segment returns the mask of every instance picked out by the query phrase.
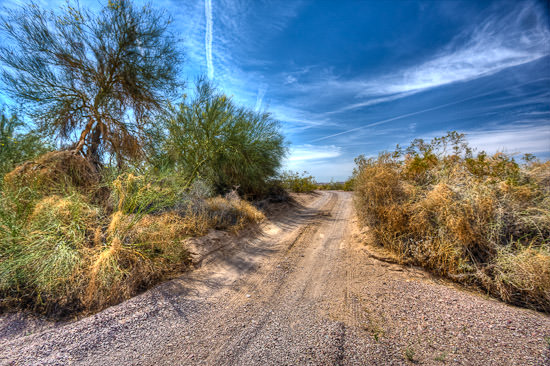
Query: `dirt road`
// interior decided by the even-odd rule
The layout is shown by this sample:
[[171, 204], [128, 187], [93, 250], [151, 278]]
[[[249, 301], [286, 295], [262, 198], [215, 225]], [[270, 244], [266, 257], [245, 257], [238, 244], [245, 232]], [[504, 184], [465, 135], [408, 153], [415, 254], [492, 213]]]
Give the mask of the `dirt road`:
[[256, 231], [237, 238], [220, 237], [223, 247], [203, 260], [199, 269], [162, 284], [137, 297], [92, 316], [72, 322], [35, 327], [32, 335], [24, 317], [5, 315], [0, 320], [0, 364], [85, 365], [398, 365], [415, 363], [429, 365], [550, 365], [550, 333], [550, 316], [506, 305], [500, 302], [458, 289], [419, 270], [378, 260], [372, 251], [357, 240], [351, 194], [342, 192], [324, 192], [277, 216]]

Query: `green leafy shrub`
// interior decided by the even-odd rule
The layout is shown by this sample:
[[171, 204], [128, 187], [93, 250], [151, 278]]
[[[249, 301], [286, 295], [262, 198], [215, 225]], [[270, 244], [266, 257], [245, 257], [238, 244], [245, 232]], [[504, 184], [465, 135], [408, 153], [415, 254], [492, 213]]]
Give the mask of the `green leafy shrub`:
[[271, 117], [269, 113], [255, 112], [247, 108], [237, 106], [229, 97], [218, 91], [208, 82], [199, 80], [193, 96], [171, 110], [170, 116], [164, 120], [168, 132], [163, 143], [165, 153], [163, 159], [158, 158], [164, 167], [170, 167], [186, 178], [188, 186], [199, 177], [210, 182], [219, 193], [224, 193], [236, 187], [243, 194], [251, 196], [260, 196], [266, 193], [267, 182], [275, 176], [286, 151], [283, 137], [279, 130], [279, 123]]

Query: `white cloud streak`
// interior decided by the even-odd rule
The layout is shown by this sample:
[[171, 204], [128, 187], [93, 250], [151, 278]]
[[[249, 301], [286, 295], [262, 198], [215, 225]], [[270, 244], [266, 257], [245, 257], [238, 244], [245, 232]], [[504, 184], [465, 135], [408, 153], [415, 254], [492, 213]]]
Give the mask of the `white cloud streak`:
[[[515, 9], [503, 17], [495, 15], [488, 16], [482, 23], [458, 35], [441, 51], [428, 60], [416, 66], [386, 76], [367, 84], [364, 94], [387, 94], [400, 93], [423, 90], [456, 82], [462, 82], [493, 74], [510, 67], [528, 63], [550, 54], [550, 32], [543, 10], [539, 5], [532, 2], [519, 2]], [[530, 27], [525, 26], [531, 23]]]
[[398, 120], [432, 111], [442, 109], [446, 107], [462, 103], [466, 101], [475, 99], [512, 89], [522, 86], [542, 81], [548, 79], [542, 78], [515, 86], [512, 88], [504, 89], [480, 94], [459, 100], [425, 109], [405, 114], [390, 118], [364, 125], [344, 131], [319, 138], [311, 141], [312, 142], [316, 142], [324, 140], [357, 131], [383, 124], [393, 121]]
[[550, 32], [545, 8], [535, 1], [522, 1], [502, 16], [502, 9], [491, 9], [473, 26], [467, 28], [453, 38], [446, 46], [415, 65], [372, 77], [343, 78], [330, 72], [315, 78], [313, 82], [300, 83], [292, 79], [285, 86], [296, 93], [303, 96], [306, 101], [312, 93], [320, 97], [314, 102], [321, 105], [327, 100], [332, 100], [334, 95], [346, 97], [348, 103], [327, 113], [331, 115], [358, 109], [407, 97], [420, 92], [454, 83], [469, 81], [497, 73], [506, 69], [531, 62], [550, 55]]
[[298, 145], [290, 148], [290, 152], [289, 156], [287, 160], [290, 162], [294, 162], [316, 160], [332, 158], [339, 157], [342, 153], [341, 148], [334, 145], [317, 146], [309, 144], [305, 144], [301, 145]]
[[550, 153], [550, 120], [547, 120], [545, 125], [533, 126], [505, 127], [489, 130], [482, 130], [466, 132], [466, 136], [469, 143], [472, 146], [490, 153], [494, 153], [498, 151], [502, 151], [513, 154], [516, 153], [523, 153], [546, 154]]
[[212, 4], [211, 0], [205, 0], [205, 15], [206, 19], [205, 42], [205, 49], [207, 69], [207, 74], [209, 79], [213, 79], [214, 75], [214, 69], [212, 55], [212, 46], [213, 26], [212, 21], [213, 23], [212, 12]]
[[267, 90], [267, 84], [261, 84], [258, 90], [255, 108], [256, 111], [259, 111], [261, 109], [263, 101], [263, 99]]

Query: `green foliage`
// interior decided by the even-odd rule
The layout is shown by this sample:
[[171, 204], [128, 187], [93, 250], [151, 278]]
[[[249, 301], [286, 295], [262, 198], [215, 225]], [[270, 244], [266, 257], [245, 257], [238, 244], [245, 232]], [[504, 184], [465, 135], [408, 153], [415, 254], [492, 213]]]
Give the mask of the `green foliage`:
[[[75, 272], [82, 270], [83, 256], [82, 252], [89, 242], [89, 229], [97, 226], [98, 210], [87, 204], [82, 196], [74, 194], [66, 197], [50, 196], [36, 201], [32, 209], [19, 216], [19, 220], [15, 227], [4, 212], [0, 213], [0, 227], [6, 228], [10, 226], [11, 230], [0, 233], [0, 292], [8, 296], [20, 296], [19, 302], [32, 302], [39, 307], [54, 300], [56, 307], [62, 307], [73, 301], [71, 294], [75, 285], [72, 277]], [[0, 212], [19, 203], [14, 198], [3, 195], [0, 205]]]
[[68, 4], [57, 12], [44, 10], [34, 3], [26, 4], [17, 9], [8, 9], [0, 21], [0, 30], [7, 41], [0, 49], [0, 61], [5, 66], [0, 74], [6, 92], [23, 105], [42, 130], [64, 142], [74, 143], [75, 150], [83, 152], [88, 158], [99, 164], [103, 152], [116, 158], [120, 165], [124, 159], [139, 157], [142, 152], [141, 134], [150, 123], [152, 114], [161, 111], [171, 95], [177, 91], [177, 78], [181, 57], [176, 48], [177, 43], [168, 31], [169, 19], [161, 12], [155, 11], [148, 5], [141, 7], [134, 6], [131, 1], [109, 1], [98, 14], [93, 14], [77, 5]]
[[130, 172], [124, 172], [116, 177], [109, 185], [111, 193], [111, 201], [113, 206], [116, 210], [126, 214], [144, 214], [157, 212], [167, 208], [176, 206], [185, 197], [182, 185], [183, 182], [177, 176], [169, 175], [136, 175]]
[[314, 177], [310, 175], [305, 171], [301, 175], [297, 172], [287, 171], [282, 173], [279, 178], [282, 186], [286, 189], [292, 192], [301, 193], [311, 192], [315, 190], [318, 186], [314, 179]]
[[199, 80], [193, 97], [184, 101], [177, 108], [173, 108], [168, 118], [164, 121], [168, 132], [164, 145], [166, 153], [165, 166], [171, 167], [187, 178], [188, 186], [198, 177], [209, 180], [218, 192], [227, 191], [236, 186], [245, 195], [257, 195], [265, 192], [268, 180], [274, 177], [286, 152], [283, 137], [279, 131], [279, 124], [267, 113], [255, 112], [249, 109], [237, 106], [230, 98], [219, 92], [208, 82]]
[[24, 126], [22, 120], [21, 122], [15, 114], [8, 116], [3, 110], [0, 114], [0, 183], [2, 177], [8, 172], [12, 170], [16, 165], [33, 158], [49, 150], [50, 146], [37, 134], [31, 131], [26, 133], [20, 132]]

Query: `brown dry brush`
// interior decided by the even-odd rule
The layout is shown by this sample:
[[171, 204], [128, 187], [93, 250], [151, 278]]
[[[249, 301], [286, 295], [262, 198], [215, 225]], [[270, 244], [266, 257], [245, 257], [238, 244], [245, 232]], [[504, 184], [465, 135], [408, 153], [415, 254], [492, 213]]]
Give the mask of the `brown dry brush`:
[[393, 153], [383, 153], [376, 159], [360, 158], [355, 181], [357, 214], [363, 225], [369, 227], [376, 243], [397, 253], [403, 262], [422, 266], [439, 275], [445, 276], [462, 283], [479, 287], [506, 302], [540, 310], [550, 312], [550, 162], [529, 161], [521, 167], [511, 156], [501, 153], [490, 156], [482, 152], [475, 155], [463, 141], [463, 135], [452, 133], [429, 144], [417, 139], [405, 152], [399, 148]]
[[161, 281], [184, 271], [190, 264], [190, 256], [184, 243], [185, 238], [206, 234], [212, 228], [238, 231], [248, 223], [259, 222], [264, 216], [250, 204], [240, 199], [236, 193], [212, 198], [198, 197], [178, 189], [179, 183], [175, 177], [153, 177], [124, 173], [109, 182], [102, 181], [95, 167], [82, 157], [70, 152], [62, 151], [49, 153], [23, 165], [6, 175], [4, 187], [0, 197], [0, 308], [9, 309], [23, 307], [52, 315], [62, 315], [77, 312], [92, 312], [127, 299]]

